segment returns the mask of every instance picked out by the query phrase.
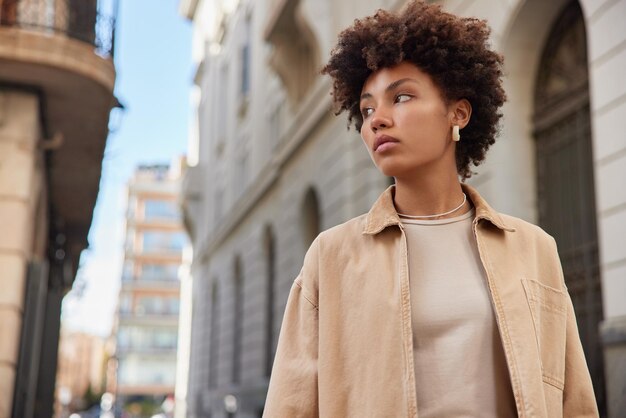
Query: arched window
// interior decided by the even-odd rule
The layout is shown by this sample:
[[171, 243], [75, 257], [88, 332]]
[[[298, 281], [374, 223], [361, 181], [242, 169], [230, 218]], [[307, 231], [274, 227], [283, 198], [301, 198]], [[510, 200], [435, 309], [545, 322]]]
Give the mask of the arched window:
[[213, 389], [213, 388], [217, 387], [218, 381], [217, 377], [218, 371], [219, 349], [219, 318], [220, 314], [219, 305], [220, 301], [219, 296], [219, 287], [217, 279], [214, 279], [211, 291], [210, 323], [209, 364], [209, 388]]
[[[242, 99], [246, 100], [250, 92], [251, 68], [251, 54], [252, 32], [252, 18], [251, 14], [247, 14], [244, 23], [244, 41], [241, 47], [240, 52], [240, 95]], [[246, 110], [240, 109], [240, 113], [242, 111]]]
[[539, 224], [556, 239], [566, 283], [574, 305], [581, 339], [592, 378], [601, 415], [605, 405], [602, 349], [598, 336], [598, 330], [602, 317], [602, 304], [597, 233], [589, 99], [587, 45], [584, 19], [578, 1], [570, 1], [555, 21], [543, 50], [535, 90], [534, 129], [536, 144]]
[[233, 271], [233, 295], [234, 299], [233, 307], [234, 311], [233, 332], [232, 371], [232, 383], [239, 383], [241, 376], [241, 345], [243, 330], [243, 307], [244, 303], [243, 298], [243, 288], [244, 280], [241, 259], [238, 255], [235, 259]]
[[266, 292], [266, 328], [265, 351], [265, 376], [268, 377], [270, 376], [274, 355], [275, 339], [274, 324], [275, 320], [274, 315], [275, 276], [276, 268], [275, 238], [271, 226], [266, 226], [264, 231], [263, 244], [265, 260]]
[[302, 233], [305, 249], [309, 249], [308, 248], [320, 232], [321, 226], [321, 218], [319, 204], [319, 200], [316, 191], [311, 187], [306, 193], [302, 205]]

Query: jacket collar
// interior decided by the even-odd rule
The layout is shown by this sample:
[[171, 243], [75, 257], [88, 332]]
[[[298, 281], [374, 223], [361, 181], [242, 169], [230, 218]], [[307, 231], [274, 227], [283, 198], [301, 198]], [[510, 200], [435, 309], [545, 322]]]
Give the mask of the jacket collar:
[[[389, 226], [396, 225], [400, 225], [401, 222], [393, 203], [393, 197], [395, 193], [395, 187], [393, 184], [384, 191], [371, 208], [366, 217], [366, 222], [362, 233], [372, 235], [377, 234]], [[498, 228], [505, 231], [511, 232], [515, 232], [515, 228], [509, 227], [502, 219], [499, 213], [492, 208], [487, 203], [474, 188], [461, 182], [461, 187], [473, 204], [476, 211], [476, 220], [485, 219]]]

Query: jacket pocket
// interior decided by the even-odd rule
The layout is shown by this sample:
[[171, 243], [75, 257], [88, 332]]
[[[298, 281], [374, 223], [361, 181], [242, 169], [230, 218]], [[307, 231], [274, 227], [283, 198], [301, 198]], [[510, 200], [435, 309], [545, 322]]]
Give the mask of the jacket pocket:
[[547, 286], [535, 280], [529, 279], [521, 279], [525, 291], [535, 329], [536, 340], [540, 357], [543, 381], [563, 391], [564, 385], [565, 358], [566, 342], [567, 302], [567, 295], [564, 291]]

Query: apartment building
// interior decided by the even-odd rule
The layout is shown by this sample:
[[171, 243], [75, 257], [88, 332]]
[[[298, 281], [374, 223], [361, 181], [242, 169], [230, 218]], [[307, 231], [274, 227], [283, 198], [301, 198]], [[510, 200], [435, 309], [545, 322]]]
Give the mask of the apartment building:
[[115, 392], [118, 404], [127, 406], [133, 403], [145, 401], [159, 404], [168, 396], [173, 396], [176, 376], [176, 360], [177, 338], [180, 304], [178, 271], [181, 265], [183, 251], [187, 238], [182, 226], [178, 203], [180, 184], [180, 167], [164, 165], [143, 165], [138, 167], [128, 186], [128, 201], [126, 217], [126, 239], [125, 256], [120, 294], [114, 333], [115, 338], [116, 382]]

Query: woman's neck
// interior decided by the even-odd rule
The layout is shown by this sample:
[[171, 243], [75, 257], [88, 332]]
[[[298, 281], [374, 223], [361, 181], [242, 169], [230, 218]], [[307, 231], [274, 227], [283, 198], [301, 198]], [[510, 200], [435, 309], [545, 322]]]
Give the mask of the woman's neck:
[[[412, 176], [408, 179], [404, 178], [396, 178], [396, 185], [394, 198], [394, 202], [397, 212], [402, 214], [414, 216], [428, 216], [447, 212], [459, 206], [463, 201], [463, 192], [459, 181], [455, 173], [451, 176]], [[458, 216], [468, 211], [472, 207], [471, 203], [468, 199], [459, 209], [449, 214], [438, 217], [438, 219], [444, 219]]]

